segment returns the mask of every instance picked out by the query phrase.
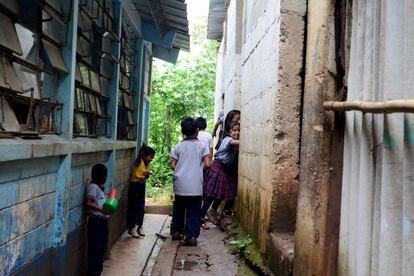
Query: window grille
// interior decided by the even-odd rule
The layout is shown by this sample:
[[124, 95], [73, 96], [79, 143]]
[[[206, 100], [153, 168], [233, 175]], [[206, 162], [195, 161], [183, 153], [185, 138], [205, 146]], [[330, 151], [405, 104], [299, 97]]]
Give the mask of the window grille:
[[62, 44], [66, 42], [67, 29], [65, 25], [65, 16], [62, 10], [63, 0], [29, 1], [18, 1], [2, 0], [0, 4], [0, 137], [19, 136], [26, 138], [37, 138], [40, 133], [60, 133], [60, 127], [57, 123], [57, 119], [60, 115], [61, 109], [61, 103], [57, 102], [56, 95], [59, 80], [67, 74], [68, 70], [61, 53]]
[[[115, 64], [118, 62], [112, 53], [114, 48], [112, 44], [118, 40], [114, 32], [113, 6], [112, 1], [100, 0], [79, 0], [79, 6], [78, 35], [76, 80], [75, 103], [74, 130], [74, 136], [79, 136], [98, 137], [108, 135], [107, 131], [110, 117], [107, 111], [109, 99], [108, 90]], [[109, 33], [112, 39], [108, 39]]]
[[131, 140], [135, 139], [136, 127], [136, 122], [134, 119], [134, 87], [133, 83], [134, 79], [131, 71], [134, 67], [134, 57], [135, 59], [134, 51], [135, 37], [131, 29], [127, 24], [123, 23], [122, 25], [121, 46], [120, 65], [120, 69], [119, 90], [118, 95], [119, 99], [118, 103], [118, 139], [123, 140]]

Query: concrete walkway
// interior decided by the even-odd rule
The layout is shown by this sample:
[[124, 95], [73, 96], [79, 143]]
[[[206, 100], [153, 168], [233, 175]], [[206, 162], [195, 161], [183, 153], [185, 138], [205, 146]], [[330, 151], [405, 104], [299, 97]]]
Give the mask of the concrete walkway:
[[[237, 258], [229, 253], [228, 249], [224, 242], [225, 234], [214, 225], [209, 222], [210, 230], [201, 230], [201, 234], [198, 240], [198, 246], [194, 247], [190, 247], [180, 246], [178, 241], [172, 241], [170, 235], [165, 242], [158, 256], [152, 271], [152, 276], [168, 276], [172, 275], [176, 276], [197, 275], [210, 275], [229, 276], [238, 275], [238, 269]], [[169, 224], [166, 228], [169, 232]]]
[[165, 215], [146, 214], [144, 218], [144, 228], [146, 236], [142, 238], [134, 238], [130, 236], [125, 232], [112, 248], [109, 258], [105, 261], [102, 276], [112, 276], [117, 275], [126, 276], [147, 275], [149, 274], [144, 274], [147, 264], [156, 261], [155, 260], [162, 244], [162, 240], [157, 237], [156, 233], [159, 233], [167, 222], [169, 217]]
[[[131, 237], [125, 232], [117, 243], [116, 243], [111, 251], [109, 259], [105, 261], [104, 266], [103, 276], [108, 276], [119, 275], [123, 276], [142, 275], [167, 276], [174, 275], [178, 276], [195, 275], [209, 275], [232, 276], [238, 274], [237, 258], [229, 253], [227, 247], [224, 242], [225, 234], [212, 224], [209, 224], [211, 230], [202, 230], [199, 239], [199, 245], [195, 247], [188, 247], [180, 246], [178, 241], [171, 241], [170, 230], [170, 224], [171, 218], [165, 215], [159, 215], [145, 214], [144, 224], [146, 235], [144, 238], [137, 239]], [[159, 233], [167, 239], [155, 235]]]

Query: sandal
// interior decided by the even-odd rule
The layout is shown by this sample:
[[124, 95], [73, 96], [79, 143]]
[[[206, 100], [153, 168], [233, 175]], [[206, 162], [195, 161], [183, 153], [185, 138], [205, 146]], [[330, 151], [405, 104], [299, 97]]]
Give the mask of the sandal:
[[211, 222], [216, 225], [219, 225], [220, 221], [220, 216], [217, 211], [212, 210], [208, 212], [207, 211], [207, 216], [210, 221]]
[[201, 228], [203, 228], [205, 230], [209, 230], [210, 229], [206, 222], [205, 222], [201, 224]]

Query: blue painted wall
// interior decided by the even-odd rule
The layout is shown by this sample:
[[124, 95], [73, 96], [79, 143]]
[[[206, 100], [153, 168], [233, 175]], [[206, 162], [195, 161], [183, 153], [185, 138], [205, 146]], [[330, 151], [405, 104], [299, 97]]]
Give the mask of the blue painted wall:
[[[138, 120], [137, 141], [116, 141], [117, 87], [119, 71], [114, 72], [114, 83], [107, 95], [112, 95], [109, 105], [113, 116], [111, 122], [111, 138], [72, 138], [73, 124], [74, 89], [77, 25], [77, 9], [78, 1], [65, 1], [65, 9], [72, 15], [68, 24], [70, 37], [67, 44], [62, 51], [65, 62], [70, 73], [56, 84], [59, 99], [63, 104], [61, 127], [62, 135], [44, 135], [41, 140], [0, 139], [0, 275], [83, 275], [86, 268], [85, 260], [86, 254], [86, 220], [83, 204], [85, 196], [85, 186], [89, 183], [91, 167], [97, 163], [106, 163], [110, 170], [106, 189], [112, 186], [116, 188], [120, 197], [120, 208], [110, 221], [110, 246], [114, 243], [126, 228], [126, 211], [128, 179], [137, 146], [147, 136], [149, 101], [144, 101], [142, 93], [143, 85], [144, 47], [151, 48], [152, 44], [139, 39], [136, 43], [137, 61], [134, 74], [136, 78], [135, 95], [136, 110], [134, 114]], [[126, 12], [119, 8], [117, 16], [126, 15], [120, 19], [133, 25], [139, 37], [141, 36], [141, 22], [132, 21], [141, 19], [130, 11]], [[114, 4], [125, 8], [124, 3], [119, 0]], [[119, 46], [115, 43], [114, 49], [119, 54]]]

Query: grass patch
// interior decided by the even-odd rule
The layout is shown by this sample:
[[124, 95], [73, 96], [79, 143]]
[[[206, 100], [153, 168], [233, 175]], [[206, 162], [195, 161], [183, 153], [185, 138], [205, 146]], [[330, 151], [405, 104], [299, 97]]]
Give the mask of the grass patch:
[[249, 235], [245, 233], [241, 226], [237, 222], [227, 228], [228, 238], [228, 244], [233, 254], [238, 254], [241, 260], [239, 268], [239, 275], [262, 275], [266, 276], [272, 274], [269, 269], [265, 263], [259, 250], [256, 246], [252, 239]]
[[153, 205], [172, 205], [173, 193], [173, 189], [172, 185], [167, 185], [163, 187], [155, 187], [151, 185], [147, 185], [146, 196], [149, 200], [155, 204]]

